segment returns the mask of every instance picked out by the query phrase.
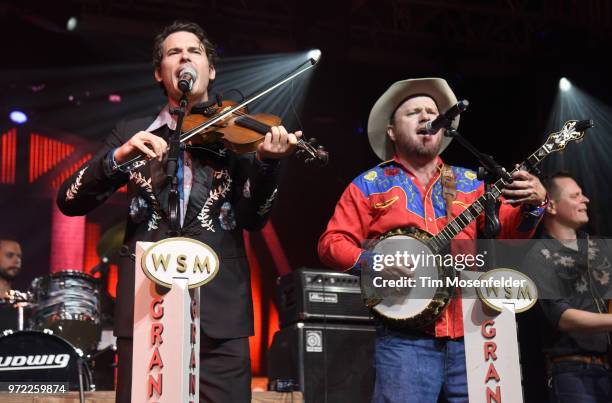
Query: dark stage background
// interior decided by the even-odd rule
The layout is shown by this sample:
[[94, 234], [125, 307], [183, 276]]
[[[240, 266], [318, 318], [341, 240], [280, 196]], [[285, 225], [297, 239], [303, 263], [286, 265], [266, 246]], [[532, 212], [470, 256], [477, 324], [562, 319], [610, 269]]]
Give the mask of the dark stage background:
[[[395, 81], [418, 77], [444, 77], [458, 97], [470, 100], [470, 109], [462, 115], [460, 131], [480, 149], [493, 155], [507, 168], [522, 160], [543, 143], [546, 134], [559, 128], [561, 122], [549, 122], [562, 75], [595, 99], [601, 109], [612, 103], [609, 75], [612, 64], [605, 55], [611, 47], [612, 5], [606, 1], [421, 1], [417, 0], [353, 1], [155, 1], [84, 0], [60, 2], [5, 2], [0, 5], [2, 56], [0, 80], [0, 134], [16, 129], [16, 180], [0, 184], [2, 235], [16, 237], [24, 246], [24, 272], [18, 283], [24, 289], [34, 277], [48, 272], [53, 251], [50, 247], [52, 216], [53, 181], [99, 143], [120, 118], [156, 112], [164, 97], [154, 83], [150, 63], [152, 37], [161, 27], [178, 17], [198, 21], [218, 45], [222, 60], [218, 67], [219, 85], [239, 57], [298, 52], [319, 47], [324, 54], [319, 65], [293, 94], [299, 121], [291, 111], [285, 116], [291, 129], [302, 129], [328, 147], [331, 163], [323, 169], [308, 168], [293, 158], [285, 164], [284, 180], [271, 222], [279, 243], [257, 233], [249, 237], [258, 261], [256, 306], [260, 305], [255, 373], [266, 373], [265, 351], [275, 326], [272, 299], [274, 277], [288, 269], [322, 266], [316, 254], [316, 243], [342, 191], [357, 174], [378, 163], [369, 147], [366, 130], [368, 114], [376, 99]], [[612, 233], [609, 211], [611, 183], [606, 153], [611, 150], [604, 122], [595, 122], [599, 130], [580, 145], [572, 145], [549, 166], [572, 168], [591, 200], [592, 231], [604, 236]], [[31, 183], [32, 132], [76, 147], [73, 153]], [[89, 240], [96, 239], [125, 215], [125, 204], [120, 195], [86, 220], [97, 225]], [[455, 143], [442, 155], [448, 163], [474, 168], [477, 161]], [[28, 113], [29, 121], [23, 126], [8, 121], [8, 113], [16, 107]], [[70, 33], [64, 29], [68, 16], [78, 17], [77, 29]], [[121, 103], [109, 102], [108, 94], [121, 95]], [[574, 119], [590, 118], [586, 110]], [[90, 256], [84, 268], [96, 260]], [[580, 150], [599, 150], [591, 155]]]

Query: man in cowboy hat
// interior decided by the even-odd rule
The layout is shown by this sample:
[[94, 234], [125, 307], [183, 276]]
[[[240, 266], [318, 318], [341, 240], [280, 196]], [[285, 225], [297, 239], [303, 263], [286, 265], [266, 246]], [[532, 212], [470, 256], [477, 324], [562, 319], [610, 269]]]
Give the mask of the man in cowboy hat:
[[[449, 217], [455, 217], [484, 192], [484, 186], [473, 171], [463, 168], [445, 165], [439, 155], [450, 144], [450, 138], [443, 136], [443, 128], [431, 135], [424, 126], [458, 101], [444, 78], [423, 78], [396, 82], [378, 100], [370, 113], [368, 128], [370, 145], [379, 158], [384, 162], [360, 175], [349, 184], [337, 204], [335, 211], [319, 241], [318, 252], [321, 259], [326, 265], [359, 274], [363, 265], [365, 269], [371, 255], [363, 246], [365, 241], [375, 239], [395, 228], [414, 227], [436, 234], [447, 224]], [[439, 396], [453, 402], [467, 402], [467, 387], [461, 306], [459, 297], [452, 300], [443, 313], [434, 323], [418, 329], [402, 330], [379, 324], [375, 352], [376, 379], [373, 402], [436, 402]], [[538, 179], [523, 170], [513, 173], [513, 181], [503, 192], [505, 200], [500, 209], [501, 237], [520, 238], [531, 238], [547, 204], [546, 191]], [[477, 239], [477, 225], [474, 221], [457, 235], [456, 239]], [[458, 116], [452, 123], [452, 128], [457, 128], [459, 121]], [[483, 224], [483, 216], [477, 219], [479, 225]]]

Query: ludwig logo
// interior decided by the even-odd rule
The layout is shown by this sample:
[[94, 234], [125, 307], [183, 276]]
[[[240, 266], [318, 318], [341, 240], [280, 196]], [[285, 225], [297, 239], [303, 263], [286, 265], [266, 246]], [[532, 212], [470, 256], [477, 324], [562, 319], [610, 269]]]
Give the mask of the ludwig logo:
[[205, 244], [196, 240], [186, 238], [176, 237], [162, 240], [150, 246], [141, 258], [141, 266], [146, 276], [159, 285], [170, 288], [174, 278], [188, 278], [188, 288], [194, 288], [203, 285], [212, 280], [219, 270], [219, 258], [212, 248]]
[[492, 309], [501, 312], [503, 308], [503, 303], [510, 303], [514, 304], [514, 309], [516, 313], [524, 312], [532, 307], [537, 302], [538, 293], [536, 285], [528, 276], [521, 272], [511, 269], [500, 268], [489, 271], [480, 276], [478, 280], [485, 285], [475, 288], [478, 294], [483, 303]]
[[67, 354], [43, 354], [41, 355], [30, 355], [24, 356], [20, 355], [14, 356], [0, 356], [0, 371], [29, 370], [40, 369], [63, 368], [67, 367], [71, 357]]

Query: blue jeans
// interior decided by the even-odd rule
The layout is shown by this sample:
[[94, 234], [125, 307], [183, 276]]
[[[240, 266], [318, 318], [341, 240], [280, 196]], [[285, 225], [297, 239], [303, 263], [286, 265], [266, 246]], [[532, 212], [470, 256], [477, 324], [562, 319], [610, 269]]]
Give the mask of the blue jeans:
[[435, 403], [446, 400], [453, 403], [468, 402], [467, 380], [465, 362], [465, 352], [463, 340], [437, 339], [431, 336], [418, 334], [407, 334], [379, 329], [375, 350], [375, 358], [374, 362], [376, 375], [374, 393], [372, 403]]
[[604, 366], [596, 364], [590, 364], [578, 362], [565, 361], [552, 364], [551, 372], [552, 378], [551, 382], [549, 383], [550, 401], [556, 403], [607, 403], [612, 402], [612, 379], [609, 371]]

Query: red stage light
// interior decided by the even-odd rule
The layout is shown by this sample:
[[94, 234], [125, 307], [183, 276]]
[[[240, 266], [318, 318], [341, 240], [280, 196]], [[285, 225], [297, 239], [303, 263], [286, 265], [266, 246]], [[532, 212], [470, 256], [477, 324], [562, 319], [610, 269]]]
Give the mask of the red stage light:
[[2, 135], [1, 140], [1, 153], [2, 157], [0, 169], [0, 183], [7, 184], [14, 184], [16, 176], [16, 151], [17, 133], [15, 127]]
[[32, 183], [41, 176], [50, 170], [74, 152], [75, 148], [71, 145], [63, 142], [58, 141], [36, 133], [30, 133], [29, 176], [29, 182]]

